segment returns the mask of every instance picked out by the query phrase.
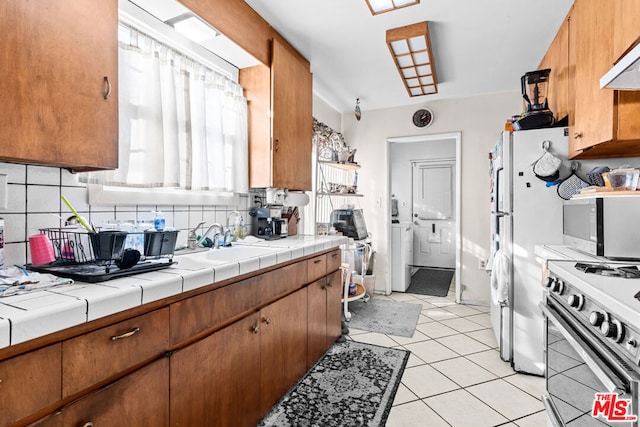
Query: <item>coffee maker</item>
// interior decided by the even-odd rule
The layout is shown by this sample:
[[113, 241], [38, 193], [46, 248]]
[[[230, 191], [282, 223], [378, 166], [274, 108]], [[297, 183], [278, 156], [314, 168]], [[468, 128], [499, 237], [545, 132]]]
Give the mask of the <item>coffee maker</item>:
[[271, 216], [271, 210], [268, 208], [258, 208], [254, 207], [249, 211], [249, 215], [251, 218], [251, 233], [253, 236], [267, 240], [279, 239], [281, 236], [276, 231], [274, 220]]
[[553, 113], [549, 110], [547, 96], [549, 76], [551, 69], [545, 69], [525, 73], [521, 78], [521, 85], [522, 95], [527, 105], [526, 110], [513, 124], [514, 130], [522, 130], [544, 128], [554, 126], [555, 120]]

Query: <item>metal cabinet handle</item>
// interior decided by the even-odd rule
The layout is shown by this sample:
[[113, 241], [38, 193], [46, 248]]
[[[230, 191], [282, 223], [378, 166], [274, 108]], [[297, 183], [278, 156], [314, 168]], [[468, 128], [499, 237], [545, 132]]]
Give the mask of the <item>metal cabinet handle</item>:
[[280, 143], [278, 139], [276, 139], [275, 142], [274, 147], [275, 151], [278, 151], [279, 149]]
[[267, 317], [265, 317], [264, 319], [263, 317], [263, 322], [268, 325], [271, 324], [271, 319]]
[[82, 427], [94, 427], [94, 426], [93, 422], [89, 422], [85, 423]]
[[250, 331], [254, 334], [258, 334], [260, 331], [259, 325], [258, 327], [257, 325], [252, 327], [252, 331]]
[[578, 139], [582, 137], [582, 133], [580, 132], [574, 132], [573, 137], [574, 139]]
[[112, 87], [109, 79], [108, 76], [106, 76], [104, 77], [104, 81], [106, 88], [106, 90], [104, 94], [104, 99], [107, 100], [110, 96], [112, 89]]
[[119, 335], [113, 336], [111, 337], [111, 341], [119, 340], [120, 339], [124, 339], [132, 336], [140, 331], [140, 329], [141, 328], [137, 327], [132, 330], [126, 333]]
[[318, 259], [314, 261], [314, 264], [318, 264], [322, 262], [322, 260], [320, 259]]
[[338, 253], [333, 253], [332, 256], [332, 258], [337, 258], [338, 257]]

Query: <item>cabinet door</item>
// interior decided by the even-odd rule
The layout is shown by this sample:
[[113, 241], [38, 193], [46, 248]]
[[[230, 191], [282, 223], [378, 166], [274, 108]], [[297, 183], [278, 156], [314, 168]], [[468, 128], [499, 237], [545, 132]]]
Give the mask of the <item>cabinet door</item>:
[[599, 80], [611, 66], [611, 56], [613, 11], [612, 7], [605, 7], [597, 0], [576, 0], [574, 5], [570, 28], [569, 49], [575, 51], [572, 55], [575, 59], [574, 77], [575, 81], [575, 125], [570, 131], [570, 153], [587, 148], [599, 143], [612, 140], [614, 136], [613, 132], [614, 110], [614, 90], [601, 90]]
[[61, 399], [61, 347], [59, 343], [37, 350], [0, 362], [0, 394], [2, 401], [0, 412], [0, 425], [5, 426], [25, 417]]
[[260, 313], [260, 338], [261, 388], [260, 401], [261, 415], [263, 415], [303, 376], [307, 369], [307, 292], [304, 288], [262, 309]]
[[343, 295], [342, 280], [342, 272], [339, 270], [334, 272], [327, 277], [327, 290], [326, 295], [327, 299], [326, 306], [326, 348], [330, 347], [342, 334], [342, 310], [341, 300]]
[[[117, 1], [67, 0], [54, 1], [42, 0], [21, 1], [10, 0], [0, 2], [0, 26], [3, 30], [0, 46], [5, 58], [0, 63], [0, 92], [3, 98], [0, 108], [2, 123], [0, 127], [0, 160], [86, 169], [116, 168], [118, 163], [117, 25], [118, 21]], [[110, 95], [105, 99], [109, 85]]]
[[543, 69], [550, 68], [551, 70], [549, 81], [548, 96], [549, 107], [558, 121], [568, 116], [571, 118], [569, 100], [569, 82], [570, 78], [569, 69], [569, 31], [570, 21], [568, 17], [562, 24], [538, 68]]
[[83, 398], [67, 407], [63, 407], [58, 417], [63, 417], [62, 426], [79, 426], [92, 425], [98, 427], [145, 426], [152, 427], [169, 426], [169, 363], [167, 358], [157, 361], [138, 370], [116, 382]]
[[312, 170], [311, 166], [312, 144], [312, 77], [310, 71], [309, 63], [300, 59], [288, 51], [286, 47], [274, 38], [273, 43], [271, 71], [272, 121], [272, 149], [273, 187], [308, 191], [312, 189]]
[[253, 332], [258, 326], [259, 316], [255, 313], [195, 343], [176, 352], [171, 356], [170, 367], [170, 379], [171, 389], [170, 396], [171, 426], [256, 426], [260, 418], [259, 410], [260, 346], [259, 334]]
[[309, 368], [323, 355], [327, 348], [326, 342], [327, 332], [327, 292], [326, 277], [312, 283], [307, 287], [308, 297], [308, 356], [307, 367]]
[[613, 31], [614, 33], [614, 45], [613, 50], [612, 63], [616, 62], [630, 49], [640, 40], [640, 2], [637, 0], [616, 0], [612, 5], [615, 11]]

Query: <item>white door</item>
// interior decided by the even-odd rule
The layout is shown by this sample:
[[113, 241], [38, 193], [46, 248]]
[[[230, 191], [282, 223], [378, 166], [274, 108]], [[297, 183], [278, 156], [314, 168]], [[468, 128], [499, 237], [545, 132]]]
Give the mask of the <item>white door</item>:
[[413, 265], [417, 266], [451, 268], [455, 268], [455, 229], [454, 206], [454, 182], [455, 160], [444, 159], [435, 161], [416, 162], [412, 164], [413, 187], [413, 203], [414, 247]]

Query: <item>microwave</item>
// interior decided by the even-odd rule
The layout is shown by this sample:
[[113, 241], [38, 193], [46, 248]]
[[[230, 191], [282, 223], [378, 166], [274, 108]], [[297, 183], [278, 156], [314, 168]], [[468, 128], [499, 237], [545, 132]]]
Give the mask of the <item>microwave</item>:
[[591, 255], [599, 256], [614, 260], [640, 260], [640, 197], [612, 195], [608, 197], [600, 197], [573, 199], [564, 202], [563, 209], [563, 243]]

